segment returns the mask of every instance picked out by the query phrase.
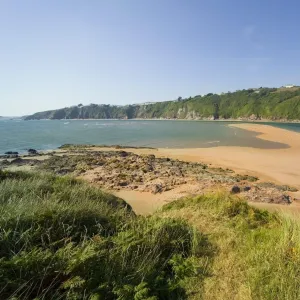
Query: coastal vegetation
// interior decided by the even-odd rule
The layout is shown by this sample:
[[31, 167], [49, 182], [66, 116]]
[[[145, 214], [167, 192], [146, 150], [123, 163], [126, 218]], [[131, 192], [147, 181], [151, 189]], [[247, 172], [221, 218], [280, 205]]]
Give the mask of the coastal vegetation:
[[25, 117], [25, 120], [46, 119], [134, 119], [136, 118], [149, 119], [157, 118], [168, 119], [239, 119], [258, 120], [262, 119], [267, 120], [300, 120], [300, 88], [294, 88], [290, 89], [282, 88], [260, 88], [258, 89], [250, 89], [218, 94], [210, 93], [202, 96], [198, 95], [193, 97], [185, 98], [180, 97], [176, 100], [161, 102], [130, 105], [123, 106], [103, 105], [92, 104], [84, 106], [80, 104], [76, 106], [68, 107], [60, 109], [36, 113]]
[[57, 177], [48, 174], [0, 171], [0, 208], [1, 212], [0, 225], [0, 299], [151, 299], [184, 299], [186, 292], [184, 286], [186, 278], [197, 275], [196, 262], [204, 267], [199, 273], [204, 272], [205, 262], [211, 246], [204, 235], [196, 231], [183, 220], [156, 216], [148, 218], [137, 217], [124, 201], [82, 182], [68, 177]]
[[124, 201], [84, 182], [67, 176], [57, 176], [39, 172], [24, 172], [0, 171], [0, 208], [1, 212], [0, 225], [0, 299], [117, 299], [121, 300], [198, 299], [300, 299], [300, 269], [300, 222], [289, 218], [253, 208], [241, 199], [227, 193], [217, 193], [182, 199], [164, 206], [162, 210], [148, 217], [137, 216]]

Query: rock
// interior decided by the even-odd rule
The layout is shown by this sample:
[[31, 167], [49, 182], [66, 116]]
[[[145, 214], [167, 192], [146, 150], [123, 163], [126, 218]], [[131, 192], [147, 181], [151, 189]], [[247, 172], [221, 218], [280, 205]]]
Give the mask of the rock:
[[19, 153], [18, 152], [8, 151], [4, 153], [6, 154], [4, 155], [18, 155]]
[[293, 203], [292, 202], [292, 200], [291, 196], [287, 195], [283, 194], [285, 195], [282, 195], [282, 199], [289, 204]]
[[245, 186], [243, 189], [244, 192], [246, 192], [252, 189], [251, 188], [250, 186]]
[[152, 186], [151, 191], [152, 193], [156, 194], [157, 193], [161, 193], [162, 191], [162, 186], [160, 184], [156, 184]]
[[128, 152], [124, 151], [120, 151], [119, 154], [121, 157], [126, 157], [130, 154]]
[[239, 186], [236, 185], [231, 188], [231, 193], [233, 194], [237, 194], [241, 192], [241, 190]]
[[144, 169], [145, 170], [147, 171], [145, 172], [150, 172], [154, 170], [152, 165], [149, 164], [145, 166]]
[[28, 154], [33, 155], [37, 155], [38, 153], [38, 151], [34, 149], [30, 149], [32, 148], [28, 149]]
[[121, 183], [120, 181], [118, 185], [123, 187], [128, 185], [129, 184], [125, 181], [121, 181]]
[[148, 154], [148, 158], [151, 160], [154, 160], [155, 159], [155, 155], [151, 154], [149, 156]]

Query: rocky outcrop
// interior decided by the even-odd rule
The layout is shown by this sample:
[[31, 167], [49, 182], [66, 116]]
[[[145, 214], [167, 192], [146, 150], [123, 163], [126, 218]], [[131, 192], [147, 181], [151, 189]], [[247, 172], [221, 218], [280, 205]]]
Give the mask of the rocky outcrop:
[[43, 159], [36, 159], [28, 155], [13, 159], [0, 159], [0, 168], [21, 167], [26, 165], [30, 167], [50, 171], [62, 176], [67, 175], [73, 175], [84, 179], [103, 188], [111, 190], [131, 190], [143, 192], [149, 192], [157, 194], [183, 187], [192, 187], [198, 194], [200, 193], [222, 189], [227, 190], [233, 194], [237, 194], [251, 201], [288, 204], [293, 201], [292, 196], [288, 194], [297, 190], [285, 185], [278, 185], [268, 182], [259, 182], [257, 177], [237, 174], [231, 170], [220, 168], [215, 168], [202, 163], [198, 163], [181, 161], [165, 157], [157, 157], [153, 154], [147, 155], [140, 155], [120, 149], [113, 151], [98, 151], [92, 147], [87, 149], [83, 145], [76, 147], [75, 145], [66, 147], [65, 153], [59, 152], [47, 153]]
[[37, 155], [38, 153], [38, 151], [34, 149], [28, 149], [28, 154], [31, 155]]

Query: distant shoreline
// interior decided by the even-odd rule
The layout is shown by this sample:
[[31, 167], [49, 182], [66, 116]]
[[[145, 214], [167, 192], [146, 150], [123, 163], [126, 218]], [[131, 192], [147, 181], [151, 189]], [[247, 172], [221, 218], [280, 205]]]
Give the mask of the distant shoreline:
[[289, 121], [285, 120], [269, 120], [265, 119], [261, 120], [233, 119], [217, 119], [213, 120], [209, 119], [168, 119], [154, 118], [146, 119], [142, 118], [122, 119], [96, 119], [91, 118], [87, 119], [39, 119], [23, 120], [26, 121], [188, 121], [209, 122], [228, 122], [249, 123], [277, 123], [296, 124], [300, 124], [300, 120], [293, 120]]

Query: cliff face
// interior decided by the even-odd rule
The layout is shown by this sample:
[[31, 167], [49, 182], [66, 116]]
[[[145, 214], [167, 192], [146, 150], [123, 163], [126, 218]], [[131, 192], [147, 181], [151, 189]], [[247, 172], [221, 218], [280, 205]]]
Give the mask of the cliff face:
[[292, 90], [293, 91], [278, 89], [262, 88], [258, 90], [249, 89], [220, 95], [212, 94], [208, 94], [205, 96], [197, 96], [175, 101], [158, 102], [152, 104], [117, 106], [92, 104], [85, 106], [81, 105], [54, 110], [36, 113], [25, 118], [25, 120], [44, 119], [130, 119], [139, 118], [190, 119], [249, 119], [254, 120], [258, 119], [279, 120], [300, 120], [300, 89]]

